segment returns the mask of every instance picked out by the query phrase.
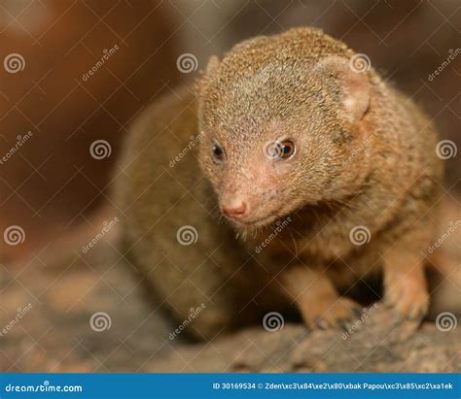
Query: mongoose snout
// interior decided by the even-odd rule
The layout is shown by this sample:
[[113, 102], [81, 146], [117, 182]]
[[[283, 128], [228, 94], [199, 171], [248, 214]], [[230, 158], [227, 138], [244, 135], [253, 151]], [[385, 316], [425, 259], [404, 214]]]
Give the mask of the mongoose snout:
[[248, 212], [248, 208], [247, 203], [239, 199], [237, 199], [232, 202], [228, 202], [223, 204], [222, 207], [222, 212], [228, 217], [232, 219], [233, 218], [237, 219], [245, 217]]
[[[272, 128], [265, 128], [254, 134], [253, 142], [247, 142], [243, 149], [230, 145], [225, 148], [221, 147], [219, 162], [215, 156], [216, 144], [212, 145], [211, 156], [220, 173], [217, 192], [222, 214], [237, 226], [247, 229], [265, 226], [287, 213], [286, 207], [290, 205], [285, 196], [291, 182], [290, 172], [298, 167], [297, 152], [303, 153], [303, 151], [297, 151], [297, 142], [295, 138], [279, 138]], [[279, 129], [284, 128], [281, 123]], [[302, 145], [302, 139], [298, 143]]]

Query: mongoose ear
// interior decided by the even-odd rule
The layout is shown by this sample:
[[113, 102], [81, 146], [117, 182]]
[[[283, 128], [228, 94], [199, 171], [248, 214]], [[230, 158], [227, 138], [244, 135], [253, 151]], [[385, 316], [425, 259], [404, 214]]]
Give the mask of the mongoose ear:
[[219, 66], [220, 62], [218, 57], [214, 55], [209, 58], [207, 66], [205, 72], [207, 74], [211, 73]]
[[328, 56], [319, 62], [318, 67], [331, 78], [332, 77], [338, 81], [342, 95], [342, 101], [346, 116], [351, 123], [361, 120], [368, 109], [370, 98], [370, 85], [366, 69], [359, 69], [355, 67], [351, 61], [345, 58], [337, 56]]
[[216, 70], [220, 63], [219, 58], [214, 55], [209, 58], [209, 59], [206, 67], [202, 77], [196, 81], [195, 89], [198, 95], [202, 95], [205, 91], [207, 87], [209, 77], [212, 73], [212, 72]]

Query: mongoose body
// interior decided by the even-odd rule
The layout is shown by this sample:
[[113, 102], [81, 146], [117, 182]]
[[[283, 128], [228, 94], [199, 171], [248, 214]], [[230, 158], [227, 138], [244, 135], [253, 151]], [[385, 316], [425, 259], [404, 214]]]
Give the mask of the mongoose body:
[[[123, 221], [124, 242], [135, 266], [147, 276], [163, 303], [167, 305], [178, 321], [189, 320], [188, 330], [200, 338], [211, 338], [221, 331], [261, 317], [265, 312], [298, 309], [309, 328], [337, 327], [356, 316], [359, 306], [347, 295], [358, 283], [377, 273], [383, 273], [384, 301], [401, 317], [421, 319], [427, 311], [429, 299], [424, 272], [427, 250], [433, 239], [442, 170], [441, 160], [436, 156], [437, 134], [431, 122], [417, 106], [381, 78], [372, 67], [358, 68], [356, 54], [344, 44], [313, 28], [297, 28], [278, 35], [251, 39], [235, 46], [221, 61], [213, 57], [203, 75], [194, 87], [185, 87], [150, 107], [134, 126], [121, 165], [121, 177], [117, 180], [116, 195]], [[190, 320], [190, 311], [199, 307], [204, 309]]]

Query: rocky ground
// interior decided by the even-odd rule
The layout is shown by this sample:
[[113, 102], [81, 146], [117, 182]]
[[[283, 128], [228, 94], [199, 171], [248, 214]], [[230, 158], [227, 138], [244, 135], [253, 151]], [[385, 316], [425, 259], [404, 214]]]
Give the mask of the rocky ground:
[[158, 305], [147, 297], [142, 280], [126, 264], [110, 241], [104, 241], [89, 249], [86, 254], [74, 249], [72, 256], [53, 262], [43, 260], [50, 254], [37, 253], [34, 258], [20, 265], [3, 265], [0, 269], [0, 371], [107, 372], [139, 371], [148, 372], [280, 371], [409, 371], [444, 372], [461, 370], [461, 328], [456, 328], [456, 318], [437, 325], [428, 322], [406, 341], [400, 342], [397, 333], [401, 335], [412, 329], [414, 325], [399, 326], [384, 308], [376, 306], [364, 312], [363, 316], [345, 332], [335, 331], [321, 331], [310, 333], [301, 325], [276, 323], [270, 332], [261, 326], [255, 326], [234, 334], [220, 337], [208, 343], [194, 344], [187, 342], [182, 335], [170, 340], [170, 334], [175, 328], [174, 323], [168, 323]]

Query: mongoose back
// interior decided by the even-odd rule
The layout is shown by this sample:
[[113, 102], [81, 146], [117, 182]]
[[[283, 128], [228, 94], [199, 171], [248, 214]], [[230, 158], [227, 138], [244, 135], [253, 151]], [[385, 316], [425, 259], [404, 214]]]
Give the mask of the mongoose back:
[[[384, 301], [402, 318], [420, 319], [427, 313], [429, 298], [424, 272], [426, 251], [433, 237], [443, 167], [435, 152], [437, 134], [431, 122], [417, 106], [380, 77], [374, 69], [344, 44], [313, 28], [297, 28], [278, 35], [257, 37], [238, 44], [220, 59], [213, 57], [195, 86], [182, 88], [149, 108], [134, 126], [120, 167], [123, 172], [117, 182], [116, 195], [123, 221], [124, 241], [136, 267], [146, 275], [157, 293], [179, 322], [188, 320], [188, 332], [207, 340], [220, 332], [257, 319], [266, 312], [296, 308], [309, 328], [335, 328], [356, 317], [361, 307], [348, 295], [357, 283], [377, 273], [383, 273]], [[202, 307], [201, 313], [190, 311]]]

